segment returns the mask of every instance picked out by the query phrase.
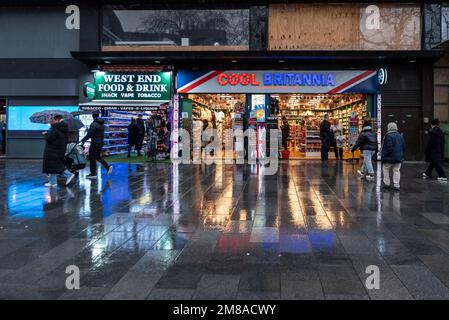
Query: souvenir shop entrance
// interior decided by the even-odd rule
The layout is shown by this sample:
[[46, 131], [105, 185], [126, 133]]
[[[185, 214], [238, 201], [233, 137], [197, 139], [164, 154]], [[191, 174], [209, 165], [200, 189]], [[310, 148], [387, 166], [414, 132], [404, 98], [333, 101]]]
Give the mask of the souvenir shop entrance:
[[191, 133], [192, 141], [200, 141], [202, 133], [208, 129], [216, 129], [216, 133], [218, 138], [221, 143], [222, 148], [213, 148], [207, 149], [207, 145], [212, 141], [203, 141], [200, 148], [199, 144], [193, 145], [192, 154], [196, 159], [200, 157], [205, 157], [206, 153], [211, 156], [222, 158], [229, 157], [235, 158], [235, 152], [244, 152], [243, 145], [234, 144], [233, 152], [226, 154], [225, 147], [231, 145], [232, 141], [229, 141], [232, 137], [226, 134], [230, 130], [245, 130], [245, 114], [247, 99], [246, 94], [188, 94], [181, 96], [182, 109], [181, 127]]
[[355, 143], [364, 121], [369, 120], [374, 132], [377, 132], [377, 118], [373, 118], [373, 96], [364, 94], [271, 94], [270, 99], [270, 112], [274, 111], [278, 122], [278, 126], [282, 133], [282, 150], [288, 151], [290, 159], [320, 159], [321, 152], [320, 125], [326, 114], [331, 124], [332, 137], [329, 156], [330, 159], [346, 159], [360, 156], [359, 152], [352, 154], [350, 150]]
[[[290, 158], [299, 159], [320, 159], [321, 142], [319, 128], [325, 114], [329, 116], [334, 134], [333, 145], [329, 158], [335, 158], [334, 148], [339, 156], [343, 153], [343, 159], [358, 157], [359, 153], [351, 154], [350, 149], [355, 142], [365, 120], [370, 120], [373, 129], [380, 138], [381, 100], [377, 71], [239, 71], [238, 70], [201, 72], [179, 71], [177, 77], [177, 91], [181, 96], [182, 126], [198, 135], [207, 127], [241, 129], [253, 128], [257, 130], [257, 143], [270, 140], [269, 129], [279, 129], [282, 133], [278, 139], [280, 151], [288, 151]], [[256, 148], [258, 158], [266, 156], [258, 144]], [[228, 115], [222, 123], [216, 119], [222, 119], [220, 112]], [[248, 151], [248, 144], [244, 150]]]

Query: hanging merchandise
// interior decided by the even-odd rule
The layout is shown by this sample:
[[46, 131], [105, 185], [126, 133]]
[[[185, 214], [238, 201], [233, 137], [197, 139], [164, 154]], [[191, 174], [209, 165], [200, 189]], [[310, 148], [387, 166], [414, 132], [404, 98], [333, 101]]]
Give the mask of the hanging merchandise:
[[358, 138], [359, 132], [359, 124], [357, 112], [354, 110], [352, 110], [350, 115], [349, 122], [349, 147], [352, 148], [355, 144]]
[[[243, 129], [243, 119], [245, 100], [245, 95], [223, 95], [197, 95], [192, 94], [182, 98], [192, 101], [192, 119], [191, 123], [192, 141], [201, 141], [200, 144], [196, 143], [192, 145], [192, 154], [195, 160], [207, 156], [213, 156], [217, 158], [222, 158], [225, 156], [231, 156], [225, 154], [225, 148], [233, 145], [233, 138], [228, 133], [232, 131], [231, 129]], [[201, 140], [202, 132], [209, 128], [217, 129], [216, 134], [219, 141], [218, 146], [221, 142], [221, 148], [211, 147], [206, 150], [206, 148], [214, 140], [206, 141]], [[232, 153], [234, 157], [235, 148]]]
[[[339, 140], [339, 148], [343, 143], [345, 152], [343, 156], [346, 158], [353, 156], [347, 151], [347, 146], [351, 143], [351, 139], [356, 139], [360, 130], [360, 126], [367, 115], [367, 99], [366, 95], [358, 94], [318, 94], [314, 95], [292, 94], [273, 94], [270, 99], [270, 113], [277, 100], [279, 107], [279, 113], [278, 122], [281, 127], [284, 122], [288, 123], [289, 133], [287, 140], [287, 149], [290, 153], [290, 158], [298, 158], [319, 159], [321, 155], [321, 148], [320, 125], [323, 120], [324, 114], [328, 114], [330, 119], [331, 125], [339, 124], [342, 128]], [[334, 158], [334, 148], [336, 148], [336, 141], [332, 141], [330, 157]], [[351, 123], [351, 113], [353, 117]]]

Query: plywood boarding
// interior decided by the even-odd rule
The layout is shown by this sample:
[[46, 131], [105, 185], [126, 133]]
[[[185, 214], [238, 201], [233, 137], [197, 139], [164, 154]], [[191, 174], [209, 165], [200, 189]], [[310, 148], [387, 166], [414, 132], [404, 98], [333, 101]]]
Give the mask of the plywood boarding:
[[366, 11], [366, 6], [361, 6], [360, 39], [360, 45], [362, 50], [421, 50], [421, 9], [419, 5], [411, 4], [389, 4], [386, 3], [377, 5], [379, 6], [380, 29], [368, 30], [366, 20], [368, 15]]
[[358, 49], [359, 41], [359, 27], [360, 11], [358, 5], [353, 5], [337, 4], [332, 5], [316, 4], [294, 4], [284, 5], [272, 5], [269, 9], [269, 50], [315, 50], [328, 49], [332, 50], [345, 49]]
[[371, 12], [367, 10], [367, 5], [353, 4], [279, 4], [269, 6], [269, 50], [419, 50], [421, 45], [420, 7], [416, 5], [400, 4], [378, 4], [379, 11], [380, 29], [370, 30], [365, 23]]

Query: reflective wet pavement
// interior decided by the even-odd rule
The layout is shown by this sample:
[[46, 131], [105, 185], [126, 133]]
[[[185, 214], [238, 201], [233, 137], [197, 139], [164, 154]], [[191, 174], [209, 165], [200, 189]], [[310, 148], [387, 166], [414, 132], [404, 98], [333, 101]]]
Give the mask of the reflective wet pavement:
[[[169, 164], [132, 165], [116, 164], [111, 178], [91, 182], [84, 179], [85, 173], [69, 188], [61, 187], [53, 190], [44, 187], [40, 161], [0, 160], [0, 299], [330, 299], [449, 299], [449, 186], [433, 181], [422, 181], [419, 176], [425, 164], [406, 164], [403, 169], [402, 189], [400, 193], [380, 191], [380, 182], [361, 181], [356, 174], [358, 164], [331, 162], [323, 166], [318, 162], [298, 162], [282, 163], [276, 176], [264, 176], [255, 168], [247, 165], [231, 166], [176, 166]], [[67, 290], [65, 269], [68, 265], [77, 265], [81, 272], [81, 290]], [[371, 264], [380, 269], [380, 290], [365, 288], [366, 268]]]

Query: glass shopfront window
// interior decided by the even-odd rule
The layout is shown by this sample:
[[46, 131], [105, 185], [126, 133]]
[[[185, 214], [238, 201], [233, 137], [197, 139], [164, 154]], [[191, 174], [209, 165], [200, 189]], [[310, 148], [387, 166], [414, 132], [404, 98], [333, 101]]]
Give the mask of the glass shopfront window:
[[185, 9], [163, 10], [129, 10], [124, 7], [106, 6], [103, 12], [103, 24], [102, 47], [103, 51], [128, 50], [162, 51], [179, 50], [191, 51], [196, 50], [249, 50], [249, 9]]
[[442, 41], [445, 41], [449, 40], [449, 3], [446, 3], [442, 8], [441, 22], [442, 36]]

